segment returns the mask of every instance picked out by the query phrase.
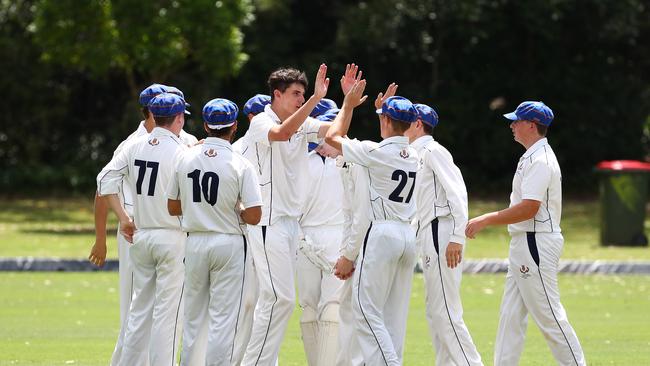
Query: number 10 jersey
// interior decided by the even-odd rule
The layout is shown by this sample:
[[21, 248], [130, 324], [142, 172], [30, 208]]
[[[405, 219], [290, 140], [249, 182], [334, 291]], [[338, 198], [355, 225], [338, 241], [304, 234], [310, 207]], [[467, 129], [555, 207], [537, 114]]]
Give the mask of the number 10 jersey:
[[231, 144], [222, 138], [207, 137], [202, 145], [198, 145], [179, 155], [176, 163], [175, 172], [171, 179], [168, 191], [168, 199], [181, 200], [183, 213], [182, 220], [182, 230], [188, 232], [215, 232], [227, 234], [242, 234], [240, 227], [240, 202], [244, 209], [256, 206], [262, 206], [262, 200], [256, 171], [250, 163], [238, 153], [234, 153]]

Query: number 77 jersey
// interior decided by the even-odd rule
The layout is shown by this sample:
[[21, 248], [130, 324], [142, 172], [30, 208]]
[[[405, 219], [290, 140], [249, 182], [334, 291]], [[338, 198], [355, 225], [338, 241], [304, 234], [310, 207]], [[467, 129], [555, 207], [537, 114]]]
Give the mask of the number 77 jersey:
[[367, 167], [369, 176], [369, 196], [370, 208], [369, 217], [371, 221], [384, 220], [409, 222], [416, 216], [416, 205], [414, 195], [419, 159], [416, 151], [410, 147], [408, 138], [403, 136], [393, 136], [378, 143], [370, 141], [345, 140], [342, 145], [344, 160]]
[[182, 222], [182, 230], [188, 232], [215, 232], [227, 234], [242, 234], [239, 221], [240, 205], [246, 208], [263, 205], [257, 175], [253, 167], [244, 157], [237, 153], [233, 153], [231, 144], [224, 139], [213, 137], [207, 137], [202, 145], [196, 145], [180, 156], [175, 167], [175, 173], [171, 180], [168, 191], [168, 198], [174, 200], [180, 200], [183, 213]]
[[131, 190], [134, 194], [134, 220], [137, 229], [146, 229], [163, 228], [180, 230], [180, 222], [178, 217], [170, 216], [167, 209], [167, 188], [173, 173], [174, 160], [179, 154], [187, 149], [186, 145], [175, 135], [167, 129], [157, 127], [152, 130], [151, 134], [139, 137], [127, 146], [107, 164], [97, 177], [98, 191], [99, 195], [117, 194], [122, 181], [130, 186]]

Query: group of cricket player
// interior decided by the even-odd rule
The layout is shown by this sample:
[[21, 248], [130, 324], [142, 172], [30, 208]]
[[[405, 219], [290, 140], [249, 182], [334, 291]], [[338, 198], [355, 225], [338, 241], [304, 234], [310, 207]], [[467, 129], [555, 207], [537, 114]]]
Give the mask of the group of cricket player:
[[340, 105], [326, 97], [330, 84], [325, 63], [318, 68], [311, 96], [306, 73], [293, 68], [279, 68], [268, 76], [269, 95], [258, 94], [246, 101], [241, 111], [248, 121], [247, 132], [236, 141], [240, 108], [232, 101], [219, 97], [205, 103], [201, 115], [206, 138], [199, 140], [183, 130], [188, 105], [181, 89], [156, 83], [143, 90], [139, 99], [144, 119], [136, 131], [119, 145], [110, 161], [98, 175], [95, 202], [96, 240], [88, 259], [100, 267], [106, 259], [106, 220], [110, 209], [119, 219], [120, 330], [111, 365], [192, 365], [276, 365], [289, 321], [298, 301], [302, 342], [308, 366], [351, 365], [402, 365], [412, 279], [417, 261], [423, 272], [426, 307], [426, 316], [437, 365], [480, 365], [484, 364], [463, 318], [460, 290], [466, 238], [474, 238], [485, 226], [506, 225], [511, 236], [508, 270], [494, 350], [494, 365], [519, 365], [529, 315], [535, 320], [559, 365], [585, 365], [585, 357], [560, 301], [557, 274], [563, 239], [560, 228], [561, 204], [561, 170], [545, 135], [555, 115], [543, 102], [526, 101], [505, 116], [515, 140], [525, 148], [514, 175], [509, 207], [468, 220], [468, 198], [464, 180], [449, 151], [433, 138], [440, 117], [432, 106], [397, 95], [398, 84], [392, 83], [373, 100], [382, 141], [361, 141], [347, 135], [357, 108], [367, 108], [366, 82], [358, 65], [348, 64], [339, 82], [344, 98]]

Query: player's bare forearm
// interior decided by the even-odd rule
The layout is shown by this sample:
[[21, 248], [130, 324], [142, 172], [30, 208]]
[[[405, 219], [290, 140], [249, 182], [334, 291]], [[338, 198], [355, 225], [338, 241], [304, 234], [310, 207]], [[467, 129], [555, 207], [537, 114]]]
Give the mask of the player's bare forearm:
[[109, 206], [105, 198], [101, 196], [96, 192], [94, 202], [94, 220], [95, 232], [96, 240], [102, 240], [105, 242], [106, 238], [106, 234], [107, 220], [109, 210]]
[[342, 107], [326, 134], [325, 141], [331, 146], [340, 151], [342, 151], [342, 139], [348, 132], [354, 109], [365, 101], [368, 97], [363, 95], [366, 84], [366, 80], [361, 80], [354, 83], [353, 87], [345, 97]]
[[534, 200], [525, 199], [518, 204], [503, 210], [487, 213], [472, 219], [468, 222], [465, 233], [468, 238], [474, 238], [476, 234], [488, 226], [505, 225], [521, 222], [533, 218], [539, 209], [541, 202]]
[[181, 200], [176, 200], [168, 199], [168, 203], [167, 205], [168, 211], [171, 216], [181, 216], [182, 214]]
[[240, 215], [243, 221], [248, 224], [251, 225], [256, 225], [260, 222], [262, 214], [262, 211], [261, 206], [253, 206], [242, 210]]

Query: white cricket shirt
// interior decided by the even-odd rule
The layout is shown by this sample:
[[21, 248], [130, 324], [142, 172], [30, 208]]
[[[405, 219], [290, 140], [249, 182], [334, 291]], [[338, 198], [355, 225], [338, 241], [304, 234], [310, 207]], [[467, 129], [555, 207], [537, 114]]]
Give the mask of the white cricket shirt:
[[416, 214], [416, 203], [414, 192], [419, 159], [415, 150], [409, 146], [408, 138], [403, 136], [393, 136], [378, 143], [370, 141], [344, 140], [342, 144], [343, 156], [346, 161], [360, 165], [367, 168], [369, 176], [370, 206], [369, 216], [372, 221], [381, 220], [401, 221], [410, 223]]
[[329, 158], [324, 159], [314, 151], [309, 153], [308, 164], [308, 174], [307, 185], [309, 192], [305, 200], [303, 214], [300, 219], [300, 223], [301, 227], [314, 227], [328, 225], [339, 225], [344, 223], [342, 208], [343, 192], [343, 187], [339, 170], [336, 166], [336, 160]]
[[167, 189], [174, 170], [174, 160], [177, 154], [188, 148], [178, 137], [168, 130], [156, 126], [150, 134], [137, 137], [113, 158], [97, 177], [98, 193], [104, 195], [119, 193], [119, 188], [125, 178], [134, 195], [134, 221], [137, 229], [150, 229], [157, 228], [180, 229], [180, 221], [178, 217], [170, 216], [167, 209]]
[[366, 168], [356, 164], [344, 162], [342, 156], [337, 159], [344, 190], [343, 210], [344, 216], [344, 225], [343, 240], [339, 249], [339, 253], [351, 261], [355, 261], [358, 255], [370, 222], [368, 215], [370, 208], [368, 172]]
[[182, 230], [188, 232], [215, 232], [229, 234], [242, 234], [238, 207], [240, 202], [247, 208], [262, 205], [262, 200], [257, 175], [250, 163], [240, 155], [233, 152], [231, 144], [224, 139], [213, 137], [207, 137], [202, 145], [195, 146], [180, 155], [168, 189], [168, 199], [181, 200], [183, 214], [182, 219]]
[[438, 217], [448, 216], [452, 218], [453, 226], [450, 242], [465, 244], [466, 240], [464, 232], [468, 221], [468, 203], [466, 187], [460, 170], [454, 163], [452, 156], [446, 148], [441, 145], [431, 136], [427, 135], [416, 139], [411, 145], [417, 152], [420, 159], [419, 168], [417, 175], [416, 192], [419, 227], [426, 225]]
[[509, 233], [535, 232], [540, 233], [561, 232], [560, 225], [562, 204], [561, 171], [557, 159], [546, 138], [542, 138], [530, 147], [520, 158], [512, 183], [512, 192], [510, 196], [510, 207], [519, 203], [524, 199], [528, 199], [542, 202], [534, 218], [517, 223], [508, 225]]
[[[127, 181], [125, 179], [120, 187], [120, 191], [118, 194], [120, 201], [127, 212], [131, 216], [133, 216], [133, 194]], [[138, 137], [149, 134], [144, 126], [144, 121], [141, 121], [137, 129], [118, 145], [113, 154], [113, 158], [118, 155], [120, 151]], [[181, 129], [180, 138], [183, 143], [189, 146], [193, 146], [198, 140], [192, 135]], [[102, 170], [98, 175], [102, 175], [106, 172]]]
[[264, 111], [252, 119], [247, 133], [250, 144], [255, 144], [255, 153], [258, 159], [259, 180], [264, 204], [262, 218], [259, 225], [271, 225], [281, 217], [286, 216], [299, 218], [302, 213], [303, 202], [308, 190], [306, 175], [308, 167], [308, 158], [307, 151], [308, 143], [317, 141], [321, 122], [309, 116], [294, 135], [287, 141], [269, 141], [268, 136], [269, 131], [273, 126], [282, 124], [270, 105], [266, 105]]

